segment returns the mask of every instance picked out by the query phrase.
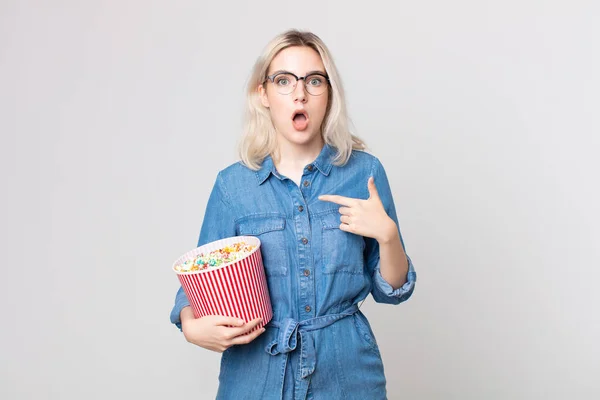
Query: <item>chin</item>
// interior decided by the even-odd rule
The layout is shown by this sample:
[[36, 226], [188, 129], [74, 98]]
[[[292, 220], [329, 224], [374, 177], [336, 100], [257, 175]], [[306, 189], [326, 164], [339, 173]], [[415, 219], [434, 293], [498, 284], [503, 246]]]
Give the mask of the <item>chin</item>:
[[318, 140], [320, 139], [318, 133], [309, 132], [305, 131], [293, 131], [284, 136], [285, 140], [293, 144], [300, 145], [306, 145]]

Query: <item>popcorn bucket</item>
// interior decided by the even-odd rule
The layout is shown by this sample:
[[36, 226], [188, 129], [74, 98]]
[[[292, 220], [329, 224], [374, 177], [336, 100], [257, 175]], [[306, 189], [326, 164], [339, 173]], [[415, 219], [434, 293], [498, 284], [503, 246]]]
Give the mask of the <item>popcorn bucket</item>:
[[[260, 329], [272, 319], [272, 310], [260, 247], [260, 240], [253, 236], [235, 236], [208, 243], [186, 253], [174, 262], [172, 268], [177, 274], [184, 291], [191, 305], [195, 318], [211, 315], [219, 315], [240, 318], [247, 322], [257, 318], [262, 318], [262, 323], [252, 330]], [[188, 260], [192, 261], [201, 253], [207, 254], [234, 244], [241, 241], [256, 246], [250, 253], [231, 262], [217, 267], [209, 267], [203, 270], [187, 272], [178, 271], [174, 268]]]

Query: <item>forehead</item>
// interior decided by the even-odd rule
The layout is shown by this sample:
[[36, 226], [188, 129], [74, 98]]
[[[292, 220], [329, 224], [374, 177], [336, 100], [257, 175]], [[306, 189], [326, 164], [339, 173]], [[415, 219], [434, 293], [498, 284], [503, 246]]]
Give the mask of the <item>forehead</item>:
[[274, 71], [285, 70], [299, 75], [303, 75], [310, 71], [320, 71], [325, 72], [324, 65], [320, 56], [315, 50], [309, 47], [301, 47], [295, 46], [293, 47], [289, 47], [279, 52], [273, 59], [269, 67], [268, 73], [272, 73]]

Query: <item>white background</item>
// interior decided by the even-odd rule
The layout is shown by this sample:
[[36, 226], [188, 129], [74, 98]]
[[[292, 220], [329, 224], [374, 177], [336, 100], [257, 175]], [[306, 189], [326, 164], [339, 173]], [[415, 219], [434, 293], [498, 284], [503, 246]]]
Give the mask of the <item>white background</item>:
[[599, 109], [599, 6], [592, 1], [510, 1], [286, 2], [112, 1], [0, 1], [1, 268], [0, 397], [4, 399], [212, 399], [216, 393], [219, 355], [189, 344], [168, 319], [179, 281], [169, 268], [176, 257], [195, 246], [208, 195], [218, 171], [235, 161], [234, 145], [240, 135], [244, 86], [256, 57], [273, 36], [291, 27], [313, 30], [330, 48], [341, 72], [355, 129], [384, 164], [392, 187], [406, 246], [419, 275], [414, 297], [399, 306], [375, 304], [371, 297], [363, 307], [372, 324], [384, 358], [390, 399], [600, 399], [600, 306]]

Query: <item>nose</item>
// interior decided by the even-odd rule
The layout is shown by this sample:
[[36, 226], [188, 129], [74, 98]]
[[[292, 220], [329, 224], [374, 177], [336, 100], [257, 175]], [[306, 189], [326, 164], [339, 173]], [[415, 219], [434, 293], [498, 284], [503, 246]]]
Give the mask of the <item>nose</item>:
[[303, 81], [302, 79], [297, 81], [296, 86], [293, 91], [294, 101], [306, 102], [307, 97], [304, 85], [304, 79]]

